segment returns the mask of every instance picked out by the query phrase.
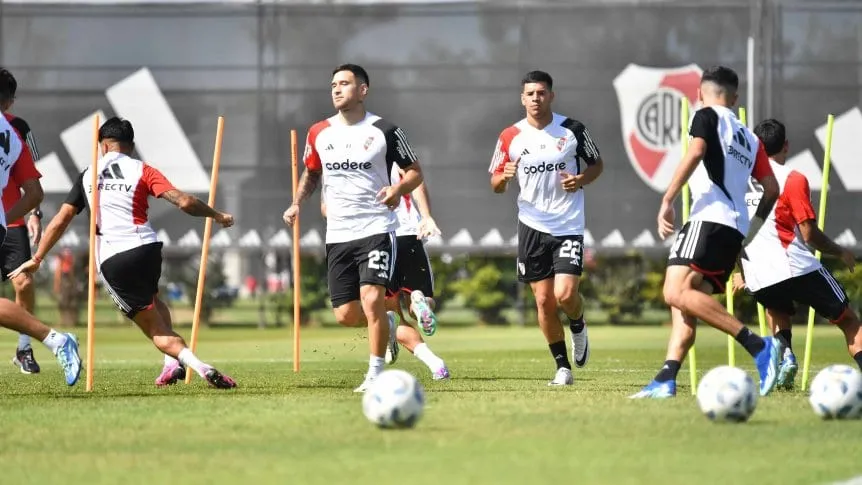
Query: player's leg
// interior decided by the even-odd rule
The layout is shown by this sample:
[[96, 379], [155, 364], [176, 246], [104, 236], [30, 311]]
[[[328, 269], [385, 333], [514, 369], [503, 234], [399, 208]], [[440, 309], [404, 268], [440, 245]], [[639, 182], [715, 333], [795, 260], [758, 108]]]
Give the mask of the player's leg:
[[[30, 259], [31, 254], [29, 234], [26, 226], [16, 226], [7, 229], [6, 236], [0, 247], [0, 269], [3, 273], [2, 280], [6, 282], [8, 273], [15, 269]], [[29, 313], [34, 314], [35, 294], [32, 273], [22, 273], [11, 281], [15, 294], [15, 302]], [[34, 357], [29, 334], [20, 333], [18, 339], [18, 344], [12, 362], [25, 374], [40, 373], [40, 368]]]
[[518, 227], [518, 254], [517, 265], [519, 282], [530, 284], [536, 303], [539, 326], [548, 344], [551, 355], [555, 362], [556, 370], [555, 377], [547, 384], [552, 386], [573, 384], [573, 377], [567, 353], [564, 330], [559, 317], [557, 301], [555, 293], [554, 260], [554, 249], [557, 243], [556, 239], [549, 235], [535, 230], [519, 222]]
[[585, 367], [590, 355], [588, 334], [584, 318], [583, 300], [579, 290], [579, 281], [582, 274], [583, 254], [583, 236], [565, 236], [556, 238], [560, 242], [553, 250], [555, 282], [554, 287], [557, 305], [567, 315], [572, 341], [572, 359], [577, 367]]
[[410, 303], [406, 291], [399, 291], [396, 295], [386, 299], [387, 310], [398, 315], [399, 323], [396, 328], [396, 339], [398, 343], [428, 367], [434, 380], [445, 380], [450, 378], [450, 373], [444, 361], [431, 350], [419, 332], [416, 324], [405, 316], [405, 311]]
[[792, 350], [791, 318], [796, 312], [793, 290], [798, 284], [793, 278], [760, 289], [753, 294], [756, 301], [764, 307], [767, 321], [772, 333], [782, 349], [782, 356], [776, 383], [776, 388], [791, 390], [794, 385], [794, 381], [798, 368], [797, 360]]
[[711, 294], [723, 292], [723, 286], [735, 264], [737, 255], [741, 249], [742, 235], [735, 230], [726, 226], [699, 221], [694, 221], [686, 224], [680, 232], [670, 253], [663, 291], [665, 300], [668, 305], [679, 309], [685, 314], [703, 321], [735, 338], [754, 359], [760, 376], [760, 395], [766, 395], [773, 389], [777, 377], [780, 347], [773, 337], [762, 338], [751, 331], [725, 309]]
[[674, 397], [676, 393], [676, 378], [689, 349], [694, 345], [696, 334], [696, 319], [682, 313], [679, 309], [671, 307], [671, 334], [668, 345], [665, 362], [652, 381], [640, 391], [629, 397], [634, 399], [649, 398], [654, 398], [658, 399]]
[[[174, 384], [179, 381], [185, 379], [186, 375], [186, 367], [178, 361], [175, 357], [165, 353], [162, 371], [155, 381], [156, 386], [160, 387]], [[172, 329], [172, 317], [169, 309], [165, 303], [159, 298], [157, 293], [154, 303], [154, 308], [160, 315], [166, 326]]]
[[418, 323], [423, 333], [427, 336], [431, 336], [435, 334], [437, 326], [437, 318], [434, 312], [435, 304], [433, 299], [434, 293], [433, 273], [428, 256], [422, 241], [413, 236], [402, 236], [397, 238], [398, 252], [398, 267], [396, 271], [401, 268], [401, 284], [396, 289], [409, 289], [409, 299], [408, 312]]

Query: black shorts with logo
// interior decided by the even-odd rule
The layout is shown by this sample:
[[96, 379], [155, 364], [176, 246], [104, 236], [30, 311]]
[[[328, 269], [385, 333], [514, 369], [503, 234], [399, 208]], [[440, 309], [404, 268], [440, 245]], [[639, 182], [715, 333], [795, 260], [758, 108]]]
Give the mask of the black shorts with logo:
[[834, 322], [842, 318], [849, 305], [849, 299], [842, 285], [833, 277], [829, 271], [821, 267], [820, 269], [782, 281], [773, 285], [760, 289], [753, 293], [755, 300], [766, 308], [791, 316], [796, 313], [795, 303], [799, 303], [814, 309], [816, 313]]
[[393, 294], [399, 291], [421, 291], [426, 297], [433, 298], [434, 294], [434, 287], [433, 274], [428, 256], [422, 241], [415, 236], [408, 235], [396, 237], [398, 261], [395, 265], [391, 288]]
[[152, 308], [156, 296], [159, 290], [158, 285], [161, 274], [163, 242], [156, 242], [147, 244], [115, 254], [102, 262], [100, 266], [100, 270], [105, 288], [112, 297], [115, 303], [126, 316], [131, 319], [140, 311]]
[[2, 270], [2, 281], [8, 280], [8, 274], [30, 259], [31, 259], [31, 250], [29, 232], [26, 226], [15, 226], [7, 228], [5, 236], [0, 247], [0, 270]]
[[580, 276], [583, 270], [583, 235], [572, 235], [556, 236], [535, 230], [519, 221], [518, 226], [518, 257], [517, 261], [518, 281], [526, 283], [534, 282], [550, 278], [557, 274], [568, 274]]
[[397, 246], [394, 233], [384, 233], [346, 242], [326, 244], [326, 253], [328, 272], [328, 283], [332, 305], [336, 308], [351, 301], [360, 300], [360, 286], [367, 285], [381, 285], [389, 290], [396, 261]]
[[734, 228], [716, 223], [694, 220], [685, 224], [677, 236], [671, 249], [668, 261], [668, 266], [680, 265], [689, 267], [695, 271], [702, 274], [713, 287], [713, 294], [723, 293], [729, 277], [735, 266], [742, 247], [743, 235]]

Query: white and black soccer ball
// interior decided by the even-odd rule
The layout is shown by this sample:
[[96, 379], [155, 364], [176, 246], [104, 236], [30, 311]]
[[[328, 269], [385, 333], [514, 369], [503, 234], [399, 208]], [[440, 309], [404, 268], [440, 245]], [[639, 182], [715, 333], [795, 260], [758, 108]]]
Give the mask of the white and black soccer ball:
[[758, 393], [754, 382], [746, 372], [739, 368], [728, 366], [719, 366], [709, 371], [702, 379], [697, 389], [697, 399], [701, 410], [707, 418], [713, 421], [732, 422], [746, 422], [755, 411]]
[[811, 383], [809, 401], [815, 413], [823, 419], [857, 419], [862, 418], [862, 373], [857, 369], [847, 365], [830, 365], [818, 373]]
[[396, 369], [391, 369], [383, 372], [375, 379], [365, 393], [362, 400], [363, 413], [370, 422], [382, 428], [413, 428], [422, 416], [425, 404], [424, 390], [420, 382], [411, 374], [405, 371]]

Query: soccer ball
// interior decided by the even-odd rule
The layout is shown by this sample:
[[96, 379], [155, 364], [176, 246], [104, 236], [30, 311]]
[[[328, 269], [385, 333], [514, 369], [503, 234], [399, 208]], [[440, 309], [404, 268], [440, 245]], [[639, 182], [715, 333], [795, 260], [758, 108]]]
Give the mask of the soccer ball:
[[748, 374], [739, 368], [728, 366], [719, 366], [709, 371], [702, 379], [697, 390], [697, 399], [701, 410], [707, 418], [713, 421], [736, 422], [746, 422], [754, 412], [757, 404], [757, 392], [754, 382]]
[[370, 422], [381, 428], [413, 428], [423, 414], [425, 400], [423, 387], [414, 376], [404, 370], [391, 369], [383, 372], [377, 377], [366, 391], [362, 399], [363, 413]]
[[859, 419], [862, 415], [862, 374], [855, 368], [845, 365], [832, 365], [825, 368], [816, 375], [811, 384], [809, 401], [815, 413], [823, 419]]

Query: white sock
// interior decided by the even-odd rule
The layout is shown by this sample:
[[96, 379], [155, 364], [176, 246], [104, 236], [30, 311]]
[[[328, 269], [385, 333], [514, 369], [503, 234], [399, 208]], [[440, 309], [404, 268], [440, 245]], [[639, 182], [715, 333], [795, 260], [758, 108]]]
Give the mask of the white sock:
[[198, 359], [188, 348], [184, 348], [178, 355], [178, 359], [185, 367], [194, 369], [201, 377], [205, 378], [205, 374], [211, 367]]
[[414, 348], [414, 356], [427, 365], [432, 372], [436, 372], [445, 366], [445, 362], [433, 353], [426, 343], [421, 343]]
[[42, 342], [56, 355], [59, 348], [63, 346], [66, 342], [68, 338], [64, 333], [60, 333], [53, 329], [51, 329], [48, 335]]
[[26, 350], [31, 348], [31, 336], [21, 333], [19, 336], [17, 350]]
[[382, 371], [384, 367], [385, 361], [384, 357], [380, 357], [371, 355], [369, 361], [369, 367], [367, 377], [376, 378]]
[[164, 359], [164, 366], [167, 366], [176, 363], [178, 363], [177, 359], [174, 358], [169, 355], [165, 354]]

